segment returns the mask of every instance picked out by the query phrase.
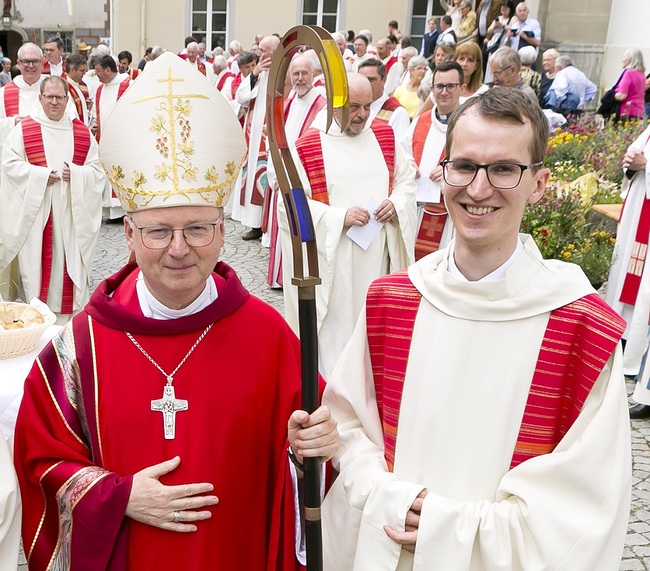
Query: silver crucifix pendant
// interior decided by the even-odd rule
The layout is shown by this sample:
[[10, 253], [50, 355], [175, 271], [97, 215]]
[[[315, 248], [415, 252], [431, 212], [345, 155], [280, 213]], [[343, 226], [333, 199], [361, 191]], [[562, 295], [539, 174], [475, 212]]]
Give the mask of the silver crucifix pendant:
[[168, 378], [168, 383], [164, 388], [162, 399], [154, 400], [151, 401], [151, 410], [162, 412], [164, 424], [164, 435], [165, 439], [175, 439], [175, 420], [176, 412], [181, 411], [188, 410], [188, 400], [180, 400], [175, 398], [175, 389]]

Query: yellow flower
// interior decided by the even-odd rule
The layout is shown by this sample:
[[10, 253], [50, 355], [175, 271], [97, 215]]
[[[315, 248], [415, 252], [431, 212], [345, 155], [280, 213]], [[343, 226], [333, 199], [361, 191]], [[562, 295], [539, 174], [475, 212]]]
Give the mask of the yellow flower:
[[156, 172], [154, 175], [154, 177], [162, 182], [166, 181], [169, 175], [170, 169], [169, 165], [163, 163], [155, 167]]
[[566, 248], [569, 252], [570, 251], [574, 250], [575, 246], [572, 244], [568, 244]]
[[563, 252], [562, 256], [566, 259], [570, 258], [572, 256], [571, 252], [568, 251], [564, 251], [566, 252]]
[[119, 181], [123, 179], [124, 178], [124, 174], [121, 166], [117, 165], [113, 165], [111, 170], [112, 172], [112, 178], [117, 181]]
[[197, 176], [199, 169], [195, 167], [190, 164], [184, 171], [181, 176], [185, 181], [189, 182], [193, 182], [197, 181]]
[[213, 184], [214, 185], [216, 185], [218, 181], [219, 175], [214, 165], [211, 165], [207, 170], [204, 176], [205, 180]]
[[150, 131], [160, 134], [159, 133], [164, 130], [165, 126], [165, 121], [162, 115], [157, 115], [152, 118], [151, 122]]
[[145, 177], [144, 173], [134, 170], [134, 172], [132, 178], [132, 182], [135, 188], [141, 188], [145, 183], [146, 185], [147, 180]]
[[608, 236], [608, 233], [605, 231], [600, 231], [598, 234], [598, 235], [600, 238], [604, 238]]

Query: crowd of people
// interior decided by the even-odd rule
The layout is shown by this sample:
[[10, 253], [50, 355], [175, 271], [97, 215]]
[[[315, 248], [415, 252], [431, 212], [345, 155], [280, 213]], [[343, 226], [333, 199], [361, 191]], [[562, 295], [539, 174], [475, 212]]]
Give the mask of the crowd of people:
[[[532, 238], [518, 233], [524, 209], [542, 198], [551, 172], [543, 164], [549, 132], [561, 121], [579, 119], [598, 89], [567, 55], [541, 48], [541, 29], [525, 2], [440, 0], [446, 15], [429, 19], [419, 50], [392, 20], [384, 36], [374, 39], [370, 29], [333, 33], [348, 77], [348, 116], [338, 108], [328, 129], [326, 84], [318, 53], [306, 45], [290, 62], [284, 89], [284, 130], [313, 220], [321, 279], [315, 299], [322, 406], [310, 414], [300, 409], [299, 294], [293, 284], [292, 222], [287, 218], [267, 135], [269, 73], [280, 35], [257, 35], [247, 51], [238, 40], [209, 52], [200, 40], [189, 35], [182, 50], [152, 46], [135, 67], [132, 53], [84, 45], [64, 59], [61, 38], [20, 46], [16, 73], [0, 91], [0, 289], [5, 299], [42, 299], [64, 326], [38, 358], [27, 379], [15, 431], [14, 462], [22, 499], [22, 534], [30, 569], [226, 568], [297, 570], [305, 562], [301, 486], [305, 457], [331, 464], [338, 476], [327, 480], [323, 511], [324, 569], [491, 569], [617, 569], [627, 528], [631, 482], [629, 421], [623, 373], [638, 378], [636, 419], [650, 415], [648, 344], [650, 273], [644, 263], [650, 229], [650, 182], [646, 176], [650, 127], [623, 157], [627, 198], [605, 304], [576, 265], [543, 260]], [[220, 261], [226, 214], [243, 225], [242, 240], [259, 240], [270, 250], [267, 285], [284, 290], [285, 319], [246, 291], [232, 268]], [[122, 223], [131, 259], [91, 295], [90, 272], [102, 218]], [[643, 118], [647, 82], [641, 51], [629, 48], [613, 93], [615, 117]], [[12, 476], [0, 491], [0, 570], [15, 568], [21, 509]], [[235, 538], [232, 528], [249, 502], [256, 515]], [[0, 472], [14, 475], [4, 445], [0, 447]]]

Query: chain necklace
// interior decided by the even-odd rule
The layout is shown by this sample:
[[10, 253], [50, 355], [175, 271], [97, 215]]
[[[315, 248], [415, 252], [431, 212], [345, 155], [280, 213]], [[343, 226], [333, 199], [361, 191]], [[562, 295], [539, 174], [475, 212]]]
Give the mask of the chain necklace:
[[126, 335], [130, 340], [141, 352], [163, 375], [166, 379], [166, 385], [164, 386], [162, 399], [151, 400], [151, 410], [163, 413], [164, 431], [164, 435], [165, 439], [175, 439], [175, 420], [176, 412], [183, 411], [188, 409], [188, 400], [175, 399], [175, 391], [173, 386], [174, 376], [207, 334], [213, 325], [213, 323], [208, 325], [173, 371], [168, 375], [129, 332], [125, 331]]

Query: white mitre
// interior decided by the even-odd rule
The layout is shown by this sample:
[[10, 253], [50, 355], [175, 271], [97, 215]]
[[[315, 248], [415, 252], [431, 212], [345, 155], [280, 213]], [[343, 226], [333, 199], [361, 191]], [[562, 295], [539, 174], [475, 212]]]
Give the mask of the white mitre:
[[185, 205], [224, 206], [227, 202], [242, 165], [246, 149], [241, 126], [227, 101], [202, 74], [184, 60], [169, 51], [152, 61], [120, 98], [102, 130], [100, 146], [100, 158], [106, 173], [125, 211], [130, 212], [147, 209]]

